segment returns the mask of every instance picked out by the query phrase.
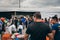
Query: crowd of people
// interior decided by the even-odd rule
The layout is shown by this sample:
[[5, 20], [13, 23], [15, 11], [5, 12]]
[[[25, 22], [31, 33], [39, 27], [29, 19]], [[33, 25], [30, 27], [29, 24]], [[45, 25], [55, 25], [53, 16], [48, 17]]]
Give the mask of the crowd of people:
[[19, 17], [21, 18], [15, 17], [10, 18], [12, 19], [8, 19], [4, 17], [1, 17], [0, 20], [0, 34], [3, 32], [7, 32], [11, 34], [15, 32], [19, 32], [20, 34], [20, 31], [22, 35], [22, 31], [25, 27], [26, 29], [29, 23], [30, 24], [32, 22], [32, 18], [30, 16], [30, 18], [23, 16]]
[[[60, 17], [59, 19], [57, 15], [52, 16], [54, 17], [49, 17], [49, 19], [45, 18], [46, 19], [41, 18], [41, 14], [39, 13], [35, 13], [34, 15], [29, 17], [25, 16], [21, 16], [20, 18], [16, 17], [11, 17], [13, 18], [9, 19], [2, 17], [0, 19], [0, 34], [6, 34], [7, 33], [12, 34], [17, 33], [22, 34], [23, 33], [22, 30], [24, 30], [26, 27], [26, 32], [22, 38], [24, 38], [24, 40], [60, 40]], [[18, 40], [20, 39], [15, 39]], [[11, 38], [11, 40], [12, 40], [12, 39]]]

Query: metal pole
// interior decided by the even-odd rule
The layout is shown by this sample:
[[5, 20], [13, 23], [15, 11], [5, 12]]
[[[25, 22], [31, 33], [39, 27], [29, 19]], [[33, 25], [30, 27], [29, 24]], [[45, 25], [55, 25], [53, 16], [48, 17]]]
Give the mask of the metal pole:
[[15, 12], [15, 18], [16, 16], [16, 10]]
[[20, 0], [19, 1], [19, 9], [20, 7]]

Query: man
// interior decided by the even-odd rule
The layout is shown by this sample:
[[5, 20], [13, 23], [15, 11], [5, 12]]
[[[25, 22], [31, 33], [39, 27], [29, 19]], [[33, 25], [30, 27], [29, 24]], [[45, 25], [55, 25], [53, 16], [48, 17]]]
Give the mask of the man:
[[22, 17], [21, 16], [21, 20], [23, 25], [23, 30], [25, 28], [26, 22], [26, 18]]
[[52, 31], [54, 38], [54, 40], [60, 40], [60, 23], [59, 25], [57, 16], [56, 16], [52, 17], [52, 19], [53, 26], [52, 27]]
[[49, 27], [46, 23], [41, 22], [41, 15], [38, 11], [38, 13], [36, 13], [33, 15], [34, 23], [31, 23], [28, 27], [26, 31], [25, 38], [25, 40], [27, 40], [29, 36], [30, 35], [31, 35], [30, 40], [46, 40], [46, 35], [47, 37], [48, 33], [52, 32], [51, 31]]
[[15, 17], [14, 20], [16, 28], [17, 30], [17, 25], [18, 21], [17, 17]]
[[11, 34], [15, 33], [16, 32], [16, 28], [13, 22], [11, 25], [8, 21], [6, 28], [5, 27], [5, 31]]

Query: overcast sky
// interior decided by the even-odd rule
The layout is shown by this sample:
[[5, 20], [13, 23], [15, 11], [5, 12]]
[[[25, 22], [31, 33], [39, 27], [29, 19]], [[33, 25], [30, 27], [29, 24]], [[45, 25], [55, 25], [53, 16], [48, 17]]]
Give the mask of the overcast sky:
[[[21, 6], [26, 7], [40, 7], [38, 8], [45, 7], [57, 7], [58, 6], [59, 8], [60, 4], [60, 0], [26, 0], [22, 2], [21, 5]], [[22, 4], [23, 4], [23, 5], [22, 6]]]
[[[21, 8], [43, 8], [45, 10], [45, 9], [51, 8], [52, 10], [56, 10], [57, 8], [59, 9], [60, 8], [60, 0], [20, 0], [20, 6]], [[5, 9], [7, 10], [8, 9], [9, 10], [10, 8], [19, 8], [19, 0], [0, 0], [0, 10], [5, 10]], [[52, 9], [53, 7], [54, 9]], [[6, 8], [7, 8], [7, 9]], [[56, 9], [55, 9], [56, 8]], [[38, 9], [37, 9], [38, 10]], [[60, 10], [59, 11], [60, 11]]]
[[[21, 7], [37, 7], [41, 8], [42, 7], [60, 7], [60, 0], [20, 0], [20, 3]], [[4, 7], [10, 7], [11, 8], [20, 6], [19, 5], [19, 0], [0, 0], [0, 9], [2, 7], [6, 8]]]
[[[51, 11], [50, 16], [55, 14], [54, 13], [54, 11], [56, 15], [57, 13], [60, 18], [60, 0], [20, 0], [20, 7], [23, 8], [28, 8], [30, 9], [19, 9], [22, 10], [27, 11], [25, 10], [29, 11], [27, 10], [33, 9], [37, 11], [38, 10], [40, 11], [43, 10], [42, 12], [43, 12], [42, 16], [44, 17], [45, 15], [45, 17], [49, 16], [49, 11], [50, 13]], [[13, 11], [15, 8], [19, 8], [19, 0], [0, 0], [0, 11], [7, 11], [12, 9], [10, 8], [14, 8]], [[44, 13], [47, 12], [47, 14]], [[41, 9], [39, 9], [39, 8], [40, 8]], [[32, 10], [32, 11], [33, 11], [34, 10]], [[53, 13], [53, 14], [52, 15], [52, 13]], [[37, 8], [38, 8], [38, 9], [37, 9]]]

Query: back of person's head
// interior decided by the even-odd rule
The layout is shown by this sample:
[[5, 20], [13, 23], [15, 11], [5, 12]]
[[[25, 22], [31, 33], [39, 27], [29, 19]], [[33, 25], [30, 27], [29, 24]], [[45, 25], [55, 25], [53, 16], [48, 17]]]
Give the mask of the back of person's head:
[[40, 12], [36, 12], [33, 16], [37, 18], [37, 19], [41, 19], [41, 15]]

